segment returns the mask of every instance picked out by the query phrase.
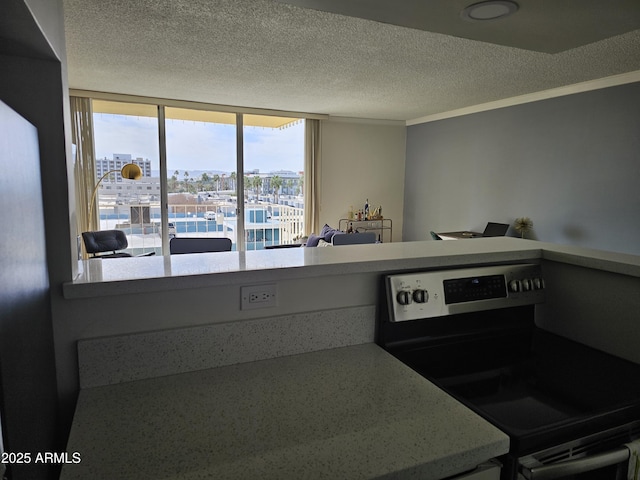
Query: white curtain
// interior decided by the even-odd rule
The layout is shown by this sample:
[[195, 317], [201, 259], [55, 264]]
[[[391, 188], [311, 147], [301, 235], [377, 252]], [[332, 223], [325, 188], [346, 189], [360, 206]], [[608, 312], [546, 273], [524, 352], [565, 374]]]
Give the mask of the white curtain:
[[78, 233], [98, 229], [97, 215], [93, 215], [92, 225], [89, 225], [89, 207], [92, 193], [95, 186], [95, 161], [91, 98], [70, 97], [72, 124], [72, 142], [76, 146], [74, 162], [74, 172], [76, 195], [76, 212]]
[[304, 224], [305, 234], [315, 233], [319, 233], [320, 183], [321, 143], [321, 124], [320, 120], [314, 119], [307, 119], [305, 122], [305, 154], [304, 177], [304, 201], [305, 209]]

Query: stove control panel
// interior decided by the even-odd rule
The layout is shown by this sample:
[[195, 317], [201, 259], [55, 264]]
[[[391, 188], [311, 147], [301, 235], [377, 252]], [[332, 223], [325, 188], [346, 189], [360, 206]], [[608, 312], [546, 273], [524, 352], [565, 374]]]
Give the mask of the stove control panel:
[[515, 264], [433, 271], [388, 275], [386, 279], [387, 296], [390, 313], [390, 321], [395, 322], [421, 319], [461, 313], [542, 303], [544, 299], [545, 284], [539, 264]]

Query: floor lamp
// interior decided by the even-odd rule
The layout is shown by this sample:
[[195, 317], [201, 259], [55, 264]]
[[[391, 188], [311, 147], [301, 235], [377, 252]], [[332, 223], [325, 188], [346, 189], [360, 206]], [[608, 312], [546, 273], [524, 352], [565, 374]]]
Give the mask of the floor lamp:
[[[138, 165], [133, 163], [129, 163], [124, 165], [121, 170], [111, 170], [106, 173], [99, 179], [94, 188], [91, 199], [89, 210], [89, 217], [88, 228], [91, 229], [92, 225], [93, 210], [98, 188], [101, 182], [110, 174], [115, 173], [119, 171], [123, 179], [137, 180], [142, 178], [142, 173], [141, 169]], [[98, 229], [99, 231], [99, 224]]]

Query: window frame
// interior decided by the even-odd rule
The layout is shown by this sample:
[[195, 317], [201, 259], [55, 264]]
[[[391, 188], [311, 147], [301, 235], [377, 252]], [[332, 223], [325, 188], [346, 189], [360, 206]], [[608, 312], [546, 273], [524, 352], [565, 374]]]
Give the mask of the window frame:
[[[166, 134], [166, 107], [173, 107], [198, 111], [230, 113], [235, 113], [236, 119], [236, 172], [243, 172], [236, 175], [236, 193], [237, 197], [236, 212], [237, 225], [236, 244], [236, 250], [241, 251], [246, 251], [245, 210], [244, 191], [245, 187], [244, 176], [244, 115], [258, 115], [264, 117], [282, 117], [294, 119], [308, 120], [312, 119], [321, 120], [329, 117], [325, 115], [305, 114], [297, 112], [290, 112], [243, 108], [236, 108], [191, 102], [174, 101], [168, 101], [142, 97], [112, 94], [105, 94], [91, 95], [95, 92], [81, 92], [73, 90], [69, 92], [73, 96], [85, 95], [93, 101], [98, 100], [109, 102], [117, 102], [123, 104], [139, 104], [155, 106], [157, 111], [159, 153], [160, 187], [160, 214], [162, 225], [169, 225], [168, 180]], [[169, 235], [168, 228], [162, 228], [161, 247], [163, 254], [169, 251]], [[314, 207], [304, 202], [304, 216], [310, 215], [309, 209]], [[306, 167], [306, 162], [304, 162], [302, 170], [307, 178]], [[124, 111], [119, 114], [129, 114]], [[306, 157], [305, 151], [302, 157]]]

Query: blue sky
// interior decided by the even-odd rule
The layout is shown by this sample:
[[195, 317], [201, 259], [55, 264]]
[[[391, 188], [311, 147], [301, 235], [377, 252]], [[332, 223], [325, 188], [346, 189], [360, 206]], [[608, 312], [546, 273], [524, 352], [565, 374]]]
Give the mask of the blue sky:
[[[167, 120], [167, 171], [170, 176], [175, 171], [236, 171], [236, 133], [235, 126], [200, 122], [177, 120]], [[152, 160], [152, 170], [159, 170], [159, 159], [157, 120], [153, 118], [106, 114], [94, 114], [95, 148], [97, 158], [111, 158], [114, 153], [131, 154], [133, 158], [141, 157]], [[259, 169], [261, 173], [277, 170], [303, 171], [304, 162], [304, 121], [287, 128], [279, 129], [256, 127], [244, 127], [245, 171]]]

